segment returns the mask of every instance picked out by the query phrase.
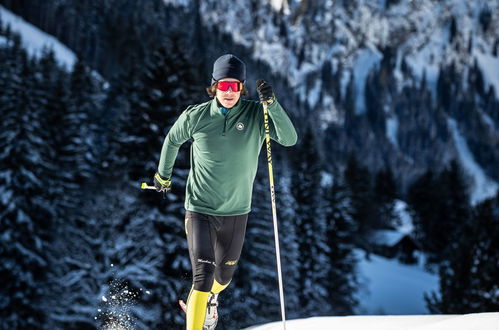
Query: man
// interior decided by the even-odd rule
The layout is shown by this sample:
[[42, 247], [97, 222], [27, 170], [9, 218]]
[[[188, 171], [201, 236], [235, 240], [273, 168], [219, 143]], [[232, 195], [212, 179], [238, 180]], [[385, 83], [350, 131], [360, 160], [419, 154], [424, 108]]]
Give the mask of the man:
[[[248, 214], [251, 209], [251, 201], [253, 184], [257, 170], [258, 158], [265, 136], [262, 106], [260, 102], [241, 99], [241, 95], [245, 95], [246, 68], [244, 63], [233, 54], [226, 54], [216, 60], [213, 67], [211, 87], [207, 88], [208, 93], [213, 99], [208, 102], [188, 107], [179, 117], [166, 136], [162, 149], [158, 170], [154, 177], [154, 182], [157, 190], [163, 192], [170, 191], [172, 170], [179, 147], [186, 141], [192, 138], [191, 153], [191, 169], [187, 180], [185, 204], [186, 213], [185, 226], [193, 272], [193, 284], [187, 302], [187, 330], [214, 329], [218, 320], [217, 307], [218, 294], [229, 285], [239, 259], [243, 244]], [[257, 90], [260, 101], [268, 104], [271, 138], [284, 146], [291, 146], [296, 143], [297, 137], [293, 124], [274, 96], [271, 86], [263, 80], [257, 80]]]

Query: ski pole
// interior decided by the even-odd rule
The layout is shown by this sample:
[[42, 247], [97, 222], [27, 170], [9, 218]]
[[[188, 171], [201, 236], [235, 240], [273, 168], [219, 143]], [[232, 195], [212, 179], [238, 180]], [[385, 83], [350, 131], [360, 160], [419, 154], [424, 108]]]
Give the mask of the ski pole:
[[285, 330], [286, 326], [284, 294], [282, 276], [280, 257], [280, 252], [278, 231], [277, 216], [274, 183], [272, 161], [271, 151], [269, 118], [267, 104], [266, 102], [262, 102], [263, 109], [264, 115], [264, 123], [266, 143], [270, 187], [274, 231], [275, 244], [277, 265], [278, 277], [280, 300], [281, 310], [283, 329]]
[[145, 182], [144, 181], [141, 185], [141, 189], [147, 189], [156, 190], [155, 186], [151, 186], [149, 185]]

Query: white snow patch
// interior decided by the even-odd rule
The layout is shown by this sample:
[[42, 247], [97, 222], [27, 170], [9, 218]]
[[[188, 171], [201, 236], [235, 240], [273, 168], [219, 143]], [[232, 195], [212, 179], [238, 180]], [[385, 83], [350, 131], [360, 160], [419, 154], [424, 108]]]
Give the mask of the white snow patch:
[[363, 114], [365, 111], [365, 98], [364, 94], [366, 79], [369, 73], [375, 66], [379, 64], [380, 60], [382, 59], [382, 55], [378, 51], [373, 48], [367, 48], [359, 51], [354, 62], [354, 70], [356, 102], [356, 114]]
[[396, 200], [395, 205], [395, 212], [400, 222], [399, 226], [397, 226], [397, 230], [405, 234], [411, 234], [414, 230], [413, 220], [412, 217], [408, 211], [408, 206], [404, 201], [400, 200]]
[[479, 113], [481, 116], [483, 122], [488, 126], [491, 131], [495, 132], [496, 129], [495, 126], [494, 122], [490, 116], [481, 109], [480, 108], [476, 108], [476, 109]]
[[323, 171], [322, 173], [321, 180], [321, 187], [324, 187], [331, 186], [333, 182], [333, 175], [327, 172]]
[[163, 1], [165, 4], [177, 7], [179, 6], [186, 7], [190, 4], [190, 0], [163, 0]]
[[[347, 316], [325, 317], [314, 317], [305, 319], [289, 320], [286, 323], [286, 329], [291, 330], [332, 330], [336, 329], [347, 330], [450, 330], [496, 330], [499, 323], [499, 313], [482, 313], [458, 315], [440, 315], [386, 316]], [[278, 330], [283, 329], [282, 322], [274, 322], [269, 324], [248, 328], [246, 330]]]
[[314, 85], [314, 87], [309, 90], [307, 98], [308, 103], [310, 107], [311, 108], [312, 108], [316, 107], [320, 97], [321, 88], [322, 86], [322, 82], [321, 80], [317, 80]]
[[399, 124], [398, 119], [395, 114], [390, 115], [392, 116], [386, 119], [386, 135], [388, 139], [393, 145], [394, 146], [398, 148], [398, 139], [397, 141], [398, 128]]
[[364, 252], [357, 250], [356, 253], [360, 261], [358, 265], [359, 275], [359, 279], [365, 288], [359, 294], [359, 300], [361, 303], [359, 310], [364, 314], [388, 314], [395, 315], [426, 314], [427, 310], [423, 294], [438, 290], [438, 276], [429, 273], [424, 270], [423, 266], [402, 264], [394, 259], [389, 259], [379, 256], [371, 254], [367, 260], [363, 255]]
[[289, 7], [287, 1], [288, 0], [270, 0], [271, 4], [271, 5], [274, 9], [275, 10], [279, 12], [282, 9], [284, 13], [286, 15], [290, 13]]
[[4, 26], [10, 25], [12, 31], [21, 34], [23, 45], [31, 56], [41, 56], [44, 49], [51, 49], [54, 51], [56, 59], [63, 65], [65, 65], [68, 69], [72, 69], [73, 66], [77, 59], [76, 55], [67, 47], [52, 36], [42, 31], [0, 5], [0, 17]]
[[324, 130], [332, 123], [339, 124], [337, 125], [342, 125], [344, 121], [344, 116], [342, 116], [339, 110], [335, 107], [334, 101], [332, 97], [326, 94], [322, 100], [322, 106], [324, 111], [320, 112], [319, 115], [321, 129]]
[[404, 233], [394, 230], [377, 230], [371, 235], [370, 240], [373, 242], [377, 244], [382, 245], [392, 246], [399, 242], [405, 235]]
[[448, 118], [448, 125], [453, 137], [460, 161], [460, 162], [463, 167], [472, 178], [473, 182], [471, 190], [471, 200], [472, 204], [476, 204], [485, 199], [495, 196], [499, 187], [497, 183], [486, 175], [480, 165], [476, 163], [464, 137], [460, 133], [456, 122], [453, 118]]
[[495, 96], [499, 98], [499, 57], [495, 57], [491, 55], [482, 53], [478, 51], [475, 51], [474, 54], [477, 60], [478, 65], [482, 72], [484, 79], [485, 83], [487, 90], [491, 84], [494, 88]]

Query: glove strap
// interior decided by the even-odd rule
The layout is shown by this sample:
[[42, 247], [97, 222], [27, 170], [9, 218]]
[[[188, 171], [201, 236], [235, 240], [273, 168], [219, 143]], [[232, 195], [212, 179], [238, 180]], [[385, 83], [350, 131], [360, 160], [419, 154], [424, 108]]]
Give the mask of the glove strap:
[[268, 105], [270, 105], [276, 101], [275, 95], [271, 95], [273, 96], [269, 99], [265, 101], [264, 102]]
[[163, 186], [169, 187], [171, 186], [171, 182], [170, 179], [166, 179], [162, 178], [160, 174], [158, 173], [155, 174], [155, 179]]

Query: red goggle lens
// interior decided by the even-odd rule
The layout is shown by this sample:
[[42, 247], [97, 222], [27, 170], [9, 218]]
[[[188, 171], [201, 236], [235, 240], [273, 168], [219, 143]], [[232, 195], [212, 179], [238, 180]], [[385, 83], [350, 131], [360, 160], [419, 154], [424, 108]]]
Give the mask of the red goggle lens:
[[217, 88], [222, 91], [227, 91], [229, 88], [230, 87], [233, 92], [238, 92], [242, 90], [242, 89], [243, 84], [240, 82], [238, 82], [220, 81], [217, 84]]

